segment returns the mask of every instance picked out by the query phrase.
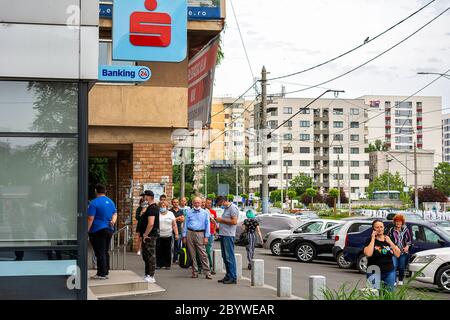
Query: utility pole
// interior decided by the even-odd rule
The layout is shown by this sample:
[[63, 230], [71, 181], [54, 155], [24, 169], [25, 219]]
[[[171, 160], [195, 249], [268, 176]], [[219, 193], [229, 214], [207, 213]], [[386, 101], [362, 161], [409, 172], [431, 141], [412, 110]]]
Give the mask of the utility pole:
[[415, 187], [414, 185], [415, 191], [414, 189], [415, 197], [415, 206], [416, 210], [419, 210], [418, 190], [418, 179], [417, 160], [417, 145], [415, 141], [414, 144], [414, 181]]
[[268, 213], [268, 180], [267, 143], [266, 144], [267, 138], [266, 128], [267, 124], [267, 115], [266, 111], [267, 101], [267, 74], [265, 66], [263, 66], [262, 71], [261, 85], [262, 89], [262, 96], [261, 105], [260, 112], [261, 110], [260, 125], [260, 130], [262, 154], [262, 209], [262, 214]]
[[205, 157], [203, 158], [204, 164], [204, 183], [205, 181], [204, 190], [205, 194], [204, 195], [206, 199], [207, 197], [207, 170], [206, 161]]
[[185, 197], [185, 161], [184, 152], [184, 148], [182, 148], [181, 151], [181, 169], [180, 186], [180, 190], [181, 198]]
[[[348, 169], [348, 181], [349, 199], [349, 215], [351, 215], [351, 168], [350, 163], [351, 165], [350, 158], [351, 145], [350, 142], [350, 128], [348, 131], [348, 165], [347, 163]], [[348, 114], [348, 124], [351, 128], [350, 115], [350, 111]]]
[[285, 197], [287, 205], [288, 203], [288, 183], [289, 179], [288, 174], [288, 166], [286, 162], [286, 193]]
[[281, 194], [282, 212], [283, 210], [284, 198], [283, 191], [284, 193], [283, 186], [283, 179], [284, 181], [283, 174], [283, 156], [282, 141], [281, 134], [278, 135], [279, 147], [279, 153], [280, 157], [279, 162], [280, 160], [280, 177], [281, 181], [280, 186]]
[[389, 159], [387, 155], [386, 156], [387, 167], [388, 175], [388, 200], [392, 199], [390, 197], [390, 170], [389, 166], [390, 162], [394, 159]]
[[236, 161], [236, 171], [235, 169], [236, 173], [236, 196], [239, 196], [239, 188], [238, 175], [239, 169], [237, 161], [237, 158]]
[[219, 177], [220, 179], [219, 174], [218, 172], [217, 175], [217, 196], [219, 196], [219, 190], [220, 182]]
[[340, 185], [340, 156], [339, 153], [337, 157], [338, 165], [338, 172], [337, 176], [338, 184], [338, 192], [337, 207], [340, 208], [341, 206], [341, 202]]
[[242, 184], [242, 193], [245, 194], [246, 194], [246, 168], [245, 166], [241, 169], [243, 169]]

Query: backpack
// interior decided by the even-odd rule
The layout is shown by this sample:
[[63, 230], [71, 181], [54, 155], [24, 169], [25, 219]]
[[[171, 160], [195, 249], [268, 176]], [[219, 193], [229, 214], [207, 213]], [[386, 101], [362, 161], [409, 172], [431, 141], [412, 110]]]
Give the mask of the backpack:
[[186, 246], [182, 246], [179, 253], [179, 266], [182, 268], [189, 268], [192, 264], [192, 260], [189, 254]]

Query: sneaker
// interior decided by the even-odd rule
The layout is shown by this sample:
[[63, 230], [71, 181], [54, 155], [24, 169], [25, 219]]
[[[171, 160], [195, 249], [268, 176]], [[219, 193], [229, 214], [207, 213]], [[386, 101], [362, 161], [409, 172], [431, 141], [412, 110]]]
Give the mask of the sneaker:
[[141, 255], [141, 251], [139, 251], [141, 250], [137, 251], [137, 255], [140, 256]]
[[237, 284], [237, 282], [238, 281], [234, 280], [228, 279], [230, 280], [225, 280], [224, 279], [223, 284]]
[[149, 275], [145, 275], [143, 279], [143, 280], [148, 282], [148, 279], [151, 277]]
[[152, 283], [152, 284], [156, 283], [155, 277], [152, 277], [150, 275], [147, 281], [148, 283]]
[[398, 281], [397, 284], [399, 286], [403, 286], [403, 281]]
[[107, 280], [108, 278], [107, 276], [103, 276], [95, 275], [91, 277], [91, 279], [96, 280]]
[[212, 274], [207, 274], [206, 273], [205, 278], [210, 280], [213, 279], [211, 275]]

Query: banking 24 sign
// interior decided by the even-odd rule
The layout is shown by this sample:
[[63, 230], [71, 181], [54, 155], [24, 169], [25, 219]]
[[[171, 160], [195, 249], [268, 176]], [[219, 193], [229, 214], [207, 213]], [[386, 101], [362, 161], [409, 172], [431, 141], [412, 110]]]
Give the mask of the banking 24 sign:
[[186, 58], [187, 50], [187, 0], [114, 0], [113, 21], [113, 60], [144, 61], [175, 62], [181, 62]]

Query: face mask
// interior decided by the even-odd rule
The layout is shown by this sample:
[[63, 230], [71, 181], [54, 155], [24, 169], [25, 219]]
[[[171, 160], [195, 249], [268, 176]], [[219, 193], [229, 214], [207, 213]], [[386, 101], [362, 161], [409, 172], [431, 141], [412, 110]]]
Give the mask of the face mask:
[[160, 208], [160, 212], [163, 213], [167, 211], [167, 209], [165, 208]]
[[145, 208], [149, 206], [148, 201], [143, 201], [141, 205], [142, 208]]

